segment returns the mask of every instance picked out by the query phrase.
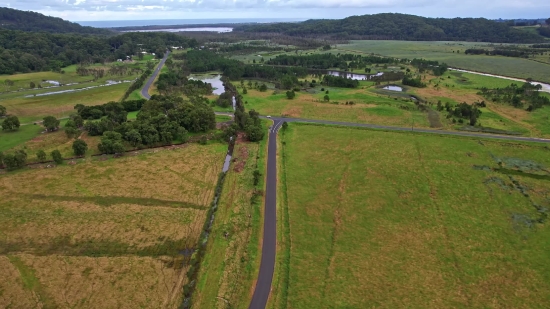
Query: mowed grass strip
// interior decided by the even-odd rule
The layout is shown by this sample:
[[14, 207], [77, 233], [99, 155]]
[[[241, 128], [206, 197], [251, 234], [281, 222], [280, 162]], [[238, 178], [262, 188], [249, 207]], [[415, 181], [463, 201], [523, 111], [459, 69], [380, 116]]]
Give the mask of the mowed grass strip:
[[[287, 299], [276, 308], [484, 308], [489, 307], [544, 308], [550, 299], [550, 266], [548, 255], [550, 230], [547, 223], [538, 223], [530, 227], [512, 220], [513, 215], [538, 216], [530, 200], [547, 201], [550, 183], [527, 174], [518, 173], [512, 177], [521, 183], [528, 184], [530, 198], [514, 189], [508, 176], [492, 170], [474, 170], [473, 165], [497, 166], [491, 156], [515, 157], [550, 166], [549, 150], [542, 146], [460, 138], [294, 124], [290, 124], [289, 129], [282, 135], [285, 158], [286, 182], [289, 215], [290, 257], [288, 264], [288, 286], [280, 289], [277, 299]], [[495, 176], [507, 184], [504, 189], [494, 184], [483, 184]]]
[[226, 145], [214, 143], [206, 146], [191, 144], [175, 150], [162, 150], [103, 161], [87, 160], [74, 166], [64, 165], [49, 169], [26, 169], [0, 175], [0, 269], [0, 275], [4, 279], [0, 283], [0, 307], [28, 307], [26, 300], [30, 294], [33, 306], [44, 307], [113, 308], [176, 308], [181, 304], [182, 288], [186, 281], [187, 261], [196, 245], [206, 218], [207, 208], [213, 197], [214, 190], [226, 151]]

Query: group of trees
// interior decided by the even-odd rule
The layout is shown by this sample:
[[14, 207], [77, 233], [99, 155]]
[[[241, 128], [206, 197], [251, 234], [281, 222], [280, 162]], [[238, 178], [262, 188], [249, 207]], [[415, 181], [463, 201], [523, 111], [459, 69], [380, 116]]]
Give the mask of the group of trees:
[[17, 116], [11, 115], [7, 116], [6, 116], [2, 122], [1, 126], [3, 131], [12, 131], [17, 130], [20, 126], [20, 122]]
[[158, 92], [164, 95], [184, 94], [187, 96], [195, 96], [208, 95], [212, 94], [213, 88], [211, 84], [199, 80], [187, 79], [188, 75], [186, 71], [181, 69], [177, 70], [170, 69], [168, 72], [160, 74], [157, 82], [156, 83]]
[[448, 69], [448, 65], [445, 63], [440, 63], [437, 61], [433, 61], [422, 59], [418, 59], [416, 58], [411, 61], [411, 65], [412, 65], [417, 68], [418, 68], [420, 73], [424, 73], [426, 71], [430, 71], [436, 76], [440, 76], [444, 74]]
[[233, 28], [235, 32], [278, 33], [291, 36], [306, 37], [337, 37], [341, 39], [375, 39], [398, 40], [435, 41], [473, 41], [515, 43], [532, 43], [544, 41], [542, 36], [514, 28], [507, 24], [481, 18], [428, 18], [411, 15], [401, 14], [385, 13], [372, 15], [354, 16], [338, 20], [310, 20], [299, 23], [281, 23], [245, 25]]
[[86, 106], [81, 104], [77, 104], [74, 108], [80, 117], [85, 120], [99, 119], [105, 116], [109, 118], [121, 120], [118, 122], [126, 121], [127, 113], [140, 110], [147, 100], [143, 99], [138, 100], [130, 100], [119, 102], [110, 102], [100, 105]]
[[406, 74], [403, 78], [402, 80], [402, 84], [405, 85], [413, 87], [421, 88], [425, 88], [427, 85], [421, 80], [420, 76], [415, 77], [410, 74]]
[[447, 102], [444, 106], [440, 103], [442, 102], [438, 102], [437, 108], [439, 112], [445, 110], [447, 113], [447, 118], [449, 119], [453, 118], [453, 122], [456, 122], [455, 118], [459, 118], [458, 123], [464, 123], [464, 120], [468, 121], [468, 125], [474, 126], [477, 122], [482, 113], [478, 108], [478, 106], [485, 106], [484, 102], [470, 105], [464, 102], [454, 106]]
[[136, 121], [126, 122], [126, 112], [121, 103], [112, 102], [106, 104], [104, 116], [99, 120], [89, 120], [83, 125], [90, 135], [102, 135], [101, 142], [98, 147], [101, 152], [108, 153], [118, 153], [124, 151], [124, 141], [135, 147], [149, 147], [159, 145], [171, 144], [175, 140], [183, 142], [188, 141], [188, 133], [206, 132], [215, 128], [215, 115], [207, 100], [199, 97], [194, 97], [187, 101], [180, 97], [155, 95], [143, 105]]
[[494, 102], [509, 104], [517, 108], [524, 108], [528, 111], [533, 111], [544, 106], [550, 106], [550, 99], [546, 96], [541, 95], [539, 91], [543, 88], [540, 84], [525, 83], [521, 86], [518, 86], [515, 82], [510, 85], [504, 88], [489, 89], [485, 87], [481, 88], [479, 94]]

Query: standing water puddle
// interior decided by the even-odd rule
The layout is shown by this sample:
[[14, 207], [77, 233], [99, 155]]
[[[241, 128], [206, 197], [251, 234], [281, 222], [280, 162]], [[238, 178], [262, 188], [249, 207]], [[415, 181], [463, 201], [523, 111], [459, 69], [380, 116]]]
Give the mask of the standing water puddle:
[[403, 88], [398, 86], [393, 85], [389, 85], [382, 88], [385, 90], [401, 92], [403, 91]]

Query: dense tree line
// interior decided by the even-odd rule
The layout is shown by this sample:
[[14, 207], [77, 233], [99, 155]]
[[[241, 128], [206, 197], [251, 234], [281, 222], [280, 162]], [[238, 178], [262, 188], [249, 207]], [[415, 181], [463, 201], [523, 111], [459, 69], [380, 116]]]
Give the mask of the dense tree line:
[[29, 32], [0, 29], [0, 74], [12, 74], [18, 72], [27, 73], [25, 72], [52, 70], [58, 71], [63, 67], [74, 64], [85, 63], [100, 63], [124, 59], [128, 56], [136, 55], [144, 49], [149, 52], [163, 53], [167, 47], [174, 46], [194, 47], [198, 44], [195, 40], [171, 33], [127, 33], [111, 37], [97, 36], [86, 36], [74, 34], [60, 34]]
[[104, 29], [84, 26], [58, 18], [43, 15], [39, 13], [28, 11], [23, 11], [4, 7], [0, 7], [0, 28], [10, 29], [11, 30], [32, 31], [39, 32], [62, 33], [93, 34], [109, 35], [114, 32]]
[[297, 81], [297, 78], [308, 76], [308, 69], [300, 67], [276, 67], [264, 65], [248, 65], [236, 60], [223, 57], [210, 51], [198, 50], [192, 50], [185, 54], [175, 55], [176, 59], [181, 59], [185, 60], [185, 67], [191, 72], [222, 71], [224, 76], [234, 80], [244, 78], [266, 79], [274, 82], [280, 84], [288, 80], [289, 76]]
[[282, 23], [247, 25], [234, 28], [234, 31], [253, 32], [280, 33], [291, 36], [323, 36], [338, 37], [342, 39], [375, 39], [408, 40], [424, 40], [473, 41], [515, 43], [532, 43], [544, 41], [541, 36], [516, 29], [506, 24], [481, 18], [455, 18], [451, 19], [441, 18], [428, 18], [411, 15], [401, 14], [386, 13], [373, 15], [353, 16], [339, 20], [310, 20], [299, 23]]
[[299, 55], [279, 55], [267, 61], [266, 63], [272, 65], [299, 66], [314, 69], [320, 69], [339, 68], [343, 70], [354, 69], [364, 69], [367, 65], [374, 64], [386, 64], [399, 63], [400, 60], [388, 57], [367, 56], [348, 54], [339, 54], [335, 55], [331, 53], [325, 54]]
[[339, 76], [328, 75], [324, 75], [322, 80], [322, 84], [328, 86], [336, 87], [349, 88], [357, 88], [359, 85], [359, 81]]
[[485, 49], [467, 49], [466, 51], [465, 49], [465, 54], [469, 54], [478, 55], [482, 54], [489, 55], [497, 55], [509, 57], [516, 57], [527, 58], [529, 54], [526, 51], [522, 50], [500, 49], [489, 50]]
[[548, 44], [534, 44], [529, 47], [533, 48], [550, 48], [550, 43], [546, 43]]
[[528, 111], [532, 111], [545, 106], [550, 106], [550, 99], [547, 97], [540, 94], [541, 84], [534, 85], [530, 83], [525, 83], [519, 87], [514, 83], [504, 88], [489, 89], [485, 87], [481, 88], [480, 94], [493, 102], [509, 104], [517, 108], [524, 108]]

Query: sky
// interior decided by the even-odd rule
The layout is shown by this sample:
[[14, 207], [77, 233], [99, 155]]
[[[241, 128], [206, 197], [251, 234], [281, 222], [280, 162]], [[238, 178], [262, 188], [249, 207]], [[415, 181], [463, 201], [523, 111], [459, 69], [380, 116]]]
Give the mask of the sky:
[[550, 1], [546, 0], [46, 0], [2, 0], [0, 5], [21, 10], [38, 12], [72, 21], [125, 20], [180, 19], [261, 18], [290, 18], [295, 19], [328, 18], [333, 19], [356, 15], [383, 13], [404, 13], [430, 17], [483, 17], [491, 19], [504, 18], [550, 18]]

